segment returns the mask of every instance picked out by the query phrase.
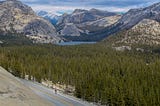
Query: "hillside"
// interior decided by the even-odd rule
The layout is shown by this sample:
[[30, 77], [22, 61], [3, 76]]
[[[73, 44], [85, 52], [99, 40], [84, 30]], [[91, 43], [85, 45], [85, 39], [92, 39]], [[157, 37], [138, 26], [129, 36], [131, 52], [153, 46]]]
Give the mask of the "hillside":
[[130, 29], [128, 30], [123, 31], [119, 33], [113, 35], [106, 39], [105, 42], [108, 43], [112, 44], [112, 46], [124, 46], [124, 45], [126, 46], [141, 45], [156, 46], [160, 44], [160, 23], [154, 20], [146, 19], [145, 19], [141, 21], [136, 25]]
[[[85, 100], [103, 104], [105, 105], [122, 106], [127, 106], [140, 104], [143, 105], [147, 104], [149, 106], [157, 106], [157, 104], [160, 104], [160, 78], [160, 57], [159, 52], [154, 53], [146, 52], [126, 51], [122, 52], [116, 51], [110, 48], [107, 48], [105, 44], [82, 45], [70, 46], [66, 46], [46, 45], [42, 45], [22, 46], [6, 47], [0, 48], [0, 65], [8, 69], [13, 69], [13, 74], [22, 78], [26, 75], [28, 75], [30, 80], [33, 79], [39, 82], [46, 80], [51, 80], [54, 84], [71, 85], [75, 87], [74, 95], [79, 98]], [[156, 50], [160, 50], [159, 48]]]
[[9, 73], [1, 67], [0, 68], [0, 102], [1, 106], [52, 106], [49, 102], [45, 101], [39, 97], [32, 91], [21, 82], [20, 80]]
[[[137, 48], [149, 47], [155, 47], [160, 45], [160, 7], [160, 3], [157, 3], [153, 5], [145, 8], [137, 9], [132, 9], [125, 14], [123, 16], [115, 25], [110, 28], [110, 34], [113, 34], [107, 38], [102, 42], [104, 42], [108, 45], [111, 45], [112, 47], [129, 48], [131, 49], [133, 47], [134, 49], [135, 45]], [[115, 33], [116, 32], [118, 33]]]

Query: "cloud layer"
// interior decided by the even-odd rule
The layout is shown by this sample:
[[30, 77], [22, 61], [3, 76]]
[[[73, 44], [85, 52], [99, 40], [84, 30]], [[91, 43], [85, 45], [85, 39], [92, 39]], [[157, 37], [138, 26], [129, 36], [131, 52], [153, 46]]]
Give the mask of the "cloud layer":
[[134, 8], [145, 7], [154, 3], [159, 2], [159, 0], [20, 0], [23, 2], [31, 6], [34, 10], [38, 11], [39, 10], [44, 10], [53, 12], [57, 13], [57, 11], [60, 12], [58, 11], [70, 12], [77, 8], [84, 9], [96, 8], [110, 11], [123, 12], [125, 12], [132, 8]]

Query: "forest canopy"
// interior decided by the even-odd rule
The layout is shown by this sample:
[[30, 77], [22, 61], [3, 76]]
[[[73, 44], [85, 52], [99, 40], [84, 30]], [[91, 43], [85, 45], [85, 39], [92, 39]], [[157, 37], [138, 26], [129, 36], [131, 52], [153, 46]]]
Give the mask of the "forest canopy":
[[106, 44], [101, 43], [99, 44], [88, 45], [68, 46], [59, 46], [47, 44], [33, 45], [16, 46], [12, 46], [0, 47], [0, 65], [10, 71], [15, 75], [19, 77], [24, 78], [25, 75], [29, 75], [29, 78], [33, 77], [39, 82], [46, 79], [50, 80], [54, 83], [60, 82], [61, 84], [65, 84], [75, 86], [75, 96], [90, 101], [98, 102], [102, 104], [116, 106], [136, 106], [140, 105], [147, 106], [158, 106], [160, 103], [160, 55], [157, 53], [145, 53], [134, 51], [126, 51], [122, 52], [116, 51], [111, 48], [107, 47]]

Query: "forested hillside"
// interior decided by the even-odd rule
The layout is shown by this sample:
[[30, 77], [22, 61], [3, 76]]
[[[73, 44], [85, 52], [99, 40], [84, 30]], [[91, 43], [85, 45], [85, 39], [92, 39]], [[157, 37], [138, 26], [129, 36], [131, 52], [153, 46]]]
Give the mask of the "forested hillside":
[[43, 79], [51, 80], [55, 83], [59, 82], [62, 84], [66, 84], [76, 86], [75, 94], [77, 97], [85, 99], [85, 100], [98, 102], [106, 105], [108, 104], [112, 106], [158, 106], [160, 103], [160, 55], [157, 53], [148, 53], [132, 51], [118, 52], [106, 47], [106, 45], [102, 43], [102, 44], [87, 45], [71, 46], [66, 46], [44, 45], [24, 46], [0, 47], [0, 65], [7, 69], [15, 75], [19, 77], [24, 78], [25, 75], [29, 75], [29, 78], [34, 77], [39, 83]]
[[33, 43], [33, 41], [32, 41], [28, 38], [24, 36], [16, 34], [12, 35], [14, 34], [9, 34], [3, 35], [5, 34], [0, 34], [0, 47], [3, 46], [19, 45], [32, 45]]

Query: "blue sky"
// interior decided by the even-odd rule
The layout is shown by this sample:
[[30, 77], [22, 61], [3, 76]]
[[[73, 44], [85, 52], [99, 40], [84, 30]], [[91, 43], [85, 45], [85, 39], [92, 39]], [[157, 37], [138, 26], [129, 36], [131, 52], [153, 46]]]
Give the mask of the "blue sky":
[[75, 9], [77, 8], [82, 9], [88, 9], [95, 8], [105, 10], [117, 12], [125, 12], [132, 8], [139, 8], [148, 6], [158, 2], [160, 2], [160, 0], [20, 0], [23, 2], [29, 5], [36, 11], [43, 10], [55, 13], [56, 14], [62, 13], [65, 12], [69, 13]]

